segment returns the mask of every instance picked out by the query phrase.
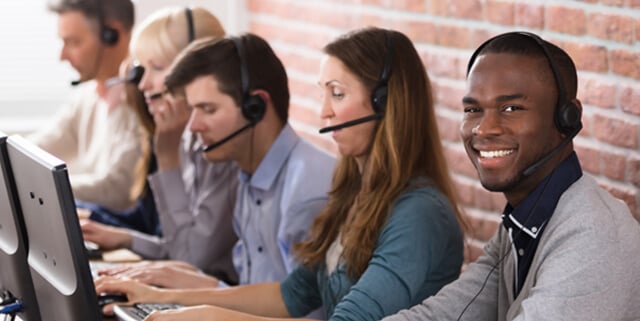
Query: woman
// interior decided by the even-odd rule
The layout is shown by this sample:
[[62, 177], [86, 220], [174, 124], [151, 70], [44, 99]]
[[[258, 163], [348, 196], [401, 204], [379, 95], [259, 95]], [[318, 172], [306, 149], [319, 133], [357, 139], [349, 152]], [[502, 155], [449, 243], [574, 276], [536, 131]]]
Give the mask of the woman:
[[[323, 94], [322, 117], [334, 126], [324, 129], [332, 132], [342, 158], [335, 172], [328, 205], [314, 222], [308, 240], [298, 245], [296, 250], [301, 264], [281, 283], [265, 283], [220, 290], [170, 290], [153, 288], [134, 281], [105, 278], [97, 281], [97, 292], [124, 292], [131, 302], [173, 302], [188, 306], [206, 304], [201, 306], [152, 313], [146, 320], [216, 320], [281, 318], [300, 317], [323, 305], [330, 320], [377, 320], [422, 301], [426, 297], [436, 293], [441, 287], [457, 278], [462, 263], [463, 243], [460, 221], [437, 130], [431, 91], [428, 79], [421, 61], [410, 40], [399, 32], [370, 28], [349, 33], [326, 46], [319, 81]], [[356, 125], [354, 120], [364, 120]]]
[[[204, 8], [171, 8], [162, 10], [150, 16], [136, 30], [131, 47], [132, 55], [144, 70], [138, 87], [143, 93], [149, 113], [153, 116], [153, 124], [147, 124], [148, 129], [153, 131], [149, 151], [154, 153], [158, 170], [151, 173], [148, 177], [160, 218], [162, 238], [153, 237], [122, 228], [112, 227], [93, 222], [85, 222], [82, 226], [85, 239], [96, 243], [105, 249], [128, 248], [148, 259], [168, 259], [184, 261], [208, 274], [233, 284], [237, 283], [237, 276], [231, 261], [231, 250], [236, 240], [231, 221], [235, 196], [237, 169], [231, 162], [208, 162], [197, 152], [199, 148], [193, 135], [186, 127], [190, 112], [183, 98], [164, 94], [164, 79], [174, 59], [182, 49], [195, 39], [224, 36], [225, 32], [218, 19]], [[154, 268], [177, 267], [170, 262], [164, 263], [153, 263]], [[149, 170], [143, 166], [140, 172], [144, 173]], [[138, 110], [144, 116], [145, 110]]]

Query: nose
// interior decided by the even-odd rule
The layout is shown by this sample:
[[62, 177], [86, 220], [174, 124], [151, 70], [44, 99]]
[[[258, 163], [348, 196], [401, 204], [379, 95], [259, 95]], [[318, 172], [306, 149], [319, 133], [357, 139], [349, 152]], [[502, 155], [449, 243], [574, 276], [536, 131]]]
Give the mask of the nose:
[[503, 130], [499, 115], [495, 112], [491, 111], [485, 111], [472, 126], [471, 131], [473, 135], [482, 137], [497, 136], [502, 134]]
[[333, 117], [334, 113], [332, 108], [325, 95], [321, 99], [321, 106], [320, 115], [321, 119], [328, 119]]
[[64, 44], [60, 51], [59, 61], [64, 61], [68, 60], [68, 56], [66, 48], [66, 44], [65, 46]]
[[187, 126], [192, 132], [197, 133], [201, 132], [205, 129], [201, 120], [199, 108], [193, 108], [191, 112]]
[[139, 83], [138, 84], [138, 89], [143, 92], [144, 92], [150, 88], [149, 84], [150, 84], [149, 78], [149, 74], [150, 73], [146, 72], [144, 73], [143, 73]]

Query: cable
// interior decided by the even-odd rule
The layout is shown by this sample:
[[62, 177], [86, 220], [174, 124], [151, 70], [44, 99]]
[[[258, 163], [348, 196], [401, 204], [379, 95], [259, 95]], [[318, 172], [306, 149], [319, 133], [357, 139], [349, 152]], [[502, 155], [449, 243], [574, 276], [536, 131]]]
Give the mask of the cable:
[[0, 314], [12, 315], [16, 315], [15, 314], [23, 311], [24, 307], [22, 303], [23, 302], [17, 301], [16, 302], [5, 306], [1, 309], [0, 310]]
[[[464, 308], [456, 320], [456, 321], [460, 321], [462, 317], [466, 311], [470, 306], [477, 298], [485, 288], [489, 278], [495, 270], [504, 260], [508, 256], [512, 249], [515, 241], [520, 235], [522, 233], [522, 229], [519, 229], [513, 237], [510, 237], [510, 244], [508, 249], [492, 267], [488, 273], [480, 289], [469, 302]], [[557, 168], [550, 173], [545, 182], [542, 190], [538, 196], [534, 204], [529, 212], [525, 221], [522, 225], [526, 226], [533, 213], [538, 206], [540, 201], [543, 197], [551, 180], [553, 175], [556, 171]], [[542, 223], [546, 225], [546, 221]], [[500, 225], [499, 228], [503, 228]], [[531, 244], [527, 245], [530, 246]]]

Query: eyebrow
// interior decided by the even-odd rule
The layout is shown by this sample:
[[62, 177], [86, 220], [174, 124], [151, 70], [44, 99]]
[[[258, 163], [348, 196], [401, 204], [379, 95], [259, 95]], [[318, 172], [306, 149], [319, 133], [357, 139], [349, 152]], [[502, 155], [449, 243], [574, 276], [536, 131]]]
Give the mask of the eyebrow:
[[[526, 95], [519, 93], [515, 93], [517, 94], [501, 95], [495, 98], [496, 103], [497, 102], [503, 102], [520, 99], [525, 99]], [[478, 100], [472, 97], [466, 96], [462, 98], [462, 103], [467, 104], [474, 104], [478, 103]]]

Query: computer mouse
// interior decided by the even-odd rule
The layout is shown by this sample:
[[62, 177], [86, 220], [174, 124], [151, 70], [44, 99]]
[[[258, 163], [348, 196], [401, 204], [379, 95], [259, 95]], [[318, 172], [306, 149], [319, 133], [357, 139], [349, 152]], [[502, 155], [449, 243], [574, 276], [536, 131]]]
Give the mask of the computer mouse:
[[113, 314], [105, 314], [103, 308], [107, 305], [112, 303], [123, 302], [127, 302], [128, 300], [127, 296], [125, 294], [119, 293], [102, 293], [97, 296], [98, 302], [98, 306], [100, 310], [104, 317], [113, 317]]

